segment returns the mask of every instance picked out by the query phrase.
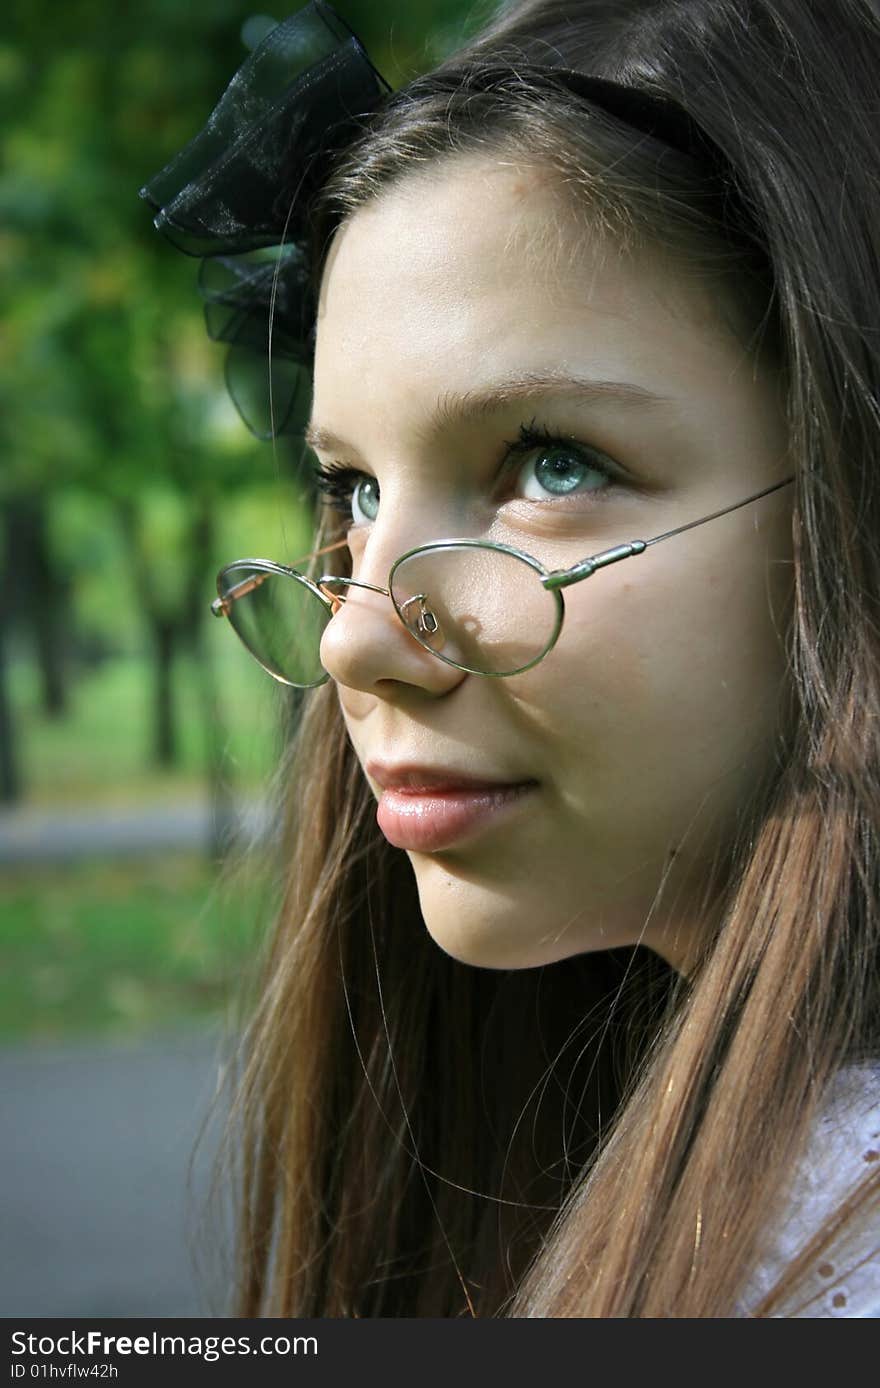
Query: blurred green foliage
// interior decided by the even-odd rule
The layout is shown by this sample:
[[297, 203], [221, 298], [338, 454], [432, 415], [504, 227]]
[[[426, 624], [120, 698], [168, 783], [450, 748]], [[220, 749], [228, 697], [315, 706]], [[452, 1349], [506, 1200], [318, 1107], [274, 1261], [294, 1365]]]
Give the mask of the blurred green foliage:
[[[11, 0], [0, 21], [0, 247], [3, 333], [0, 342], [0, 558], [5, 554], [7, 601], [2, 611], [7, 663], [42, 662], [47, 715], [65, 716], [73, 683], [85, 676], [90, 658], [142, 654], [153, 700], [152, 758], [169, 767], [177, 762], [170, 670], [186, 649], [196, 654], [218, 565], [245, 552], [289, 559], [306, 547], [305, 493], [297, 482], [296, 447], [262, 445], [251, 438], [228, 401], [222, 381], [223, 350], [207, 340], [196, 288], [197, 262], [175, 251], [155, 230], [138, 190], [201, 126], [246, 52], [241, 34], [256, 18], [239, 0], [150, 0], [137, 4], [91, 0]], [[339, 10], [394, 86], [423, 69], [461, 40], [491, 6], [451, 0], [340, 0]], [[18, 764], [19, 797], [28, 791], [28, 766]], [[14, 723], [19, 706], [6, 695], [6, 720]], [[15, 734], [5, 739], [0, 708], [0, 739], [15, 756]]]
[[[236, 416], [222, 383], [223, 351], [207, 340], [196, 288], [197, 265], [158, 236], [138, 190], [202, 125], [245, 54], [241, 30], [255, 15], [239, 0], [5, 0], [0, 21], [0, 576], [0, 801], [74, 806], [90, 798], [115, 803], [226, 782], [251, 793], [277, 752], [279, 691], [251, 662], [222, 624], [205, 621], [218, 565], [243, 553], [290, 559], [306, 550], [309, 524], [292, 450], [254, 442]], [[157, 862], [6, 873], [0, 882], [1, 1024], [7, 1035], [59, 1035], [72, 1028], [135, 1028], [221, 1003], [255, 924], [253, 901], [215, 896], [216, 866], [184, 857]], [[490, 0], [339, 0], [338, 8], [394, 87], [446, 54], [495, 7]]]
[[213, 869], [202, 857], [175, 854], [141, 861], [112, 863], [88, 862], [48, 871], [7, 873], [0, 881], [0, 917], [4, 919], [3, 948], [4, 969], [0, 970], [0, 1040], [56, 1041], [86, 1031], [113, 1036], [131, 1035], [185, 1019], [222, 1014], [242, 974], [250, 974], [257, 912], [263, 899], [243, 873], [221, 889]]
[[[0, 101], [2, 148], [0, 268], [7, 286], [2, 354], [2, 494], [41, 483], [54, 489], [77, 481], [102, 494], [140, 494], [144, 487], [203, 488], [225, 497], [229, 484], [272, 475], [268, 451], [250, 440], [221, 397], [219, 352], [207, 343], [194, 290], [195, 265], [156, 234], [137, 191], [201, 126], [245, 53], [240, 34], [249, 13], [238, 0], [152, 0], [139, 4], [68, 0], [63, 5], [12, 0], [0, 30]], [[339, 6], [393, 84], [415, 73], [457, 40], [478, 12], [456, 0], [416, 0], [380, 5], [350, 0]]]
[[[31, 809], [75, 812], [84, 802], [99, 807], [132, 807], [154, 803], [205, 798], [206, 739], [199, 688], [198, 660], [186, 653], [175, 666], [175, 693], [179, 703], [179, 743], [176, 764], [171, 771], [151, 765], [149, 743], [150, 690], [142, 657], [120, 657], [102, 664], [76, 682], [63, 720], [46, 718], [39, 707], [33, 667], [22, 661], [14, 671], [13, 691], [19, 711], [18, 735], [28, 763], [28, 804]], [[258, 795], [278, 756], [280, 733], [280, 690], [236, 644], [222, 639], [227, 633], [217, 630], [217, 661], [224, 729], [223, 758], [228, 775], [239, 792], [250, 797]]]

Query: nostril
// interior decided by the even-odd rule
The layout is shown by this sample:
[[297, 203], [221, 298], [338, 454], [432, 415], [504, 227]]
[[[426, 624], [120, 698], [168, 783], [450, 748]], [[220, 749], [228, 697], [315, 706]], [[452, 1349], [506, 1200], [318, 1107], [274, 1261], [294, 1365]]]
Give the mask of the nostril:
[[329, 676], [341, 686], [373, 694], [388, 693], [404, 684], [436, 696], [449, 692], [464, 677], [461, 671], [435, 657], [437, 653], [415, 637], [398, 615], [387, 588], [361, 580], [345, 580], [338, 577], [326, 590], [333, 614], [324, 627], [320, 647], [320, 663]]

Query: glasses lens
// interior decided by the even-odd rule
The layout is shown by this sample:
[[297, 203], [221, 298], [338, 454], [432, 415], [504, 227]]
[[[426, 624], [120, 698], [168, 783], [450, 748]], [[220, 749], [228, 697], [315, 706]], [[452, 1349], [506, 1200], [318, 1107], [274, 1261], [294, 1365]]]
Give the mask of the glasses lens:
[[329, 608], [301, 578], [241, 565], [225, 575], [220, 595], [229, 603], [229, 619], [242, 641], [266, 669], [275, 676], [298, 687], [309, 687], [321, 683], [327, 676], [320, 663], [319, 652], [321, 638], [330, 616]]
[[514, 674], [536, 663], [556, 638], [562, 609], [554, 593], [543, 588], [538, 572], [526, 561], [506, 551], [482, 545], [458, 544], [423, 548], [397, 562], [391, 574], [391, 592], [396, 609], [407, 628], [421, 644], [450, 663], [474, 673], [501, 675]]

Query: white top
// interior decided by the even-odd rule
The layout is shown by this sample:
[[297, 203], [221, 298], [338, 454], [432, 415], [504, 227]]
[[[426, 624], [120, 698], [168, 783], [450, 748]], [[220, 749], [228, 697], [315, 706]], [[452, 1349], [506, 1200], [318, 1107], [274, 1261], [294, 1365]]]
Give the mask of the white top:
[[[740, 1302], [739, 1314], [744, 1317], [774, 1285], [787, 1264], [807, 1243], [837, 1206], [880, 1160], [880, 1064], [848, 1067], [837, 1076], [805, 1154], [797, 1168], [780, 1222], [765, 1241], [762, 1257]], [[773, 1317], [825, 1317], [880, 1318], [880, 1200], [861, 1206], [845, 1236], [818, 1263], [808, 1280], [801, 1281], [796, 1292], [774, 1307]]]

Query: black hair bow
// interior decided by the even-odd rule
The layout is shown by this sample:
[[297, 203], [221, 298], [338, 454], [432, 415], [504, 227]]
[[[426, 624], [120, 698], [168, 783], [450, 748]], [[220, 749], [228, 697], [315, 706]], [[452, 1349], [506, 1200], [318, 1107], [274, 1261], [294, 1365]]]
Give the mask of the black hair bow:
[[185, 253], [203, 258], [199, 279], [209, 336], [227, 343], [226, 380], [231, 397], [249, 429], [261, 439], [301, 430], [310, 395], [310, 370], [315, 315], [314, 288], [309, 264], [306, 216], [312, 194], [326, 171], [327, 158], [347, 144], [365, 116], [376, 110], [391, 89], [371, 63], [357, 37], [323, 0], [313, 0], [303, 9], [273, 28], [237, 71], [202, 131], [139, 192], [156, 210], [154, 225]]
[[[199, 279], [209, 336], [228, 343], [225, 383], [247, 427], [261, 439], [302, 431], [309, 406], [316, 309], [307, 217], [313, 193], [326, 175], [328, 158], [343, 149], [363, 123], [384, 103], [392, 89], [371, 63], [360, 41], [327, 3], [315, 0], [271, 30], [234, 76], [203, 130], [139, 192], [156, 210], [154, 225], [182, 251], [203, 258]], [[682, 107], [664, 96], [572, 70], [554, 67], [540, 70], [630, 125], [717, 168], [724, 159]]]

